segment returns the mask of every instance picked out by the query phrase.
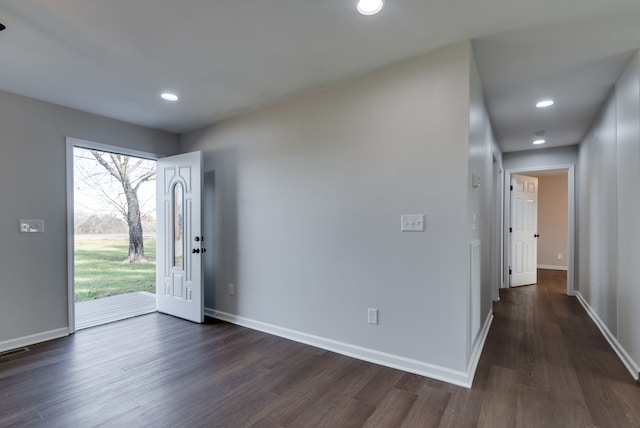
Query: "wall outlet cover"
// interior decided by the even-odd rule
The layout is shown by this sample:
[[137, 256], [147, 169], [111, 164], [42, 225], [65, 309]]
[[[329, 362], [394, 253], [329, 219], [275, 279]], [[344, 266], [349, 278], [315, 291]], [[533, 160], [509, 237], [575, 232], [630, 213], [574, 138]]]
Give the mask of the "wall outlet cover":
[[374, 324], [374, 325], [378, 324], [378, 310], [374, 308], [369, 308], [368, 311], [368, 323], [370, 324]]

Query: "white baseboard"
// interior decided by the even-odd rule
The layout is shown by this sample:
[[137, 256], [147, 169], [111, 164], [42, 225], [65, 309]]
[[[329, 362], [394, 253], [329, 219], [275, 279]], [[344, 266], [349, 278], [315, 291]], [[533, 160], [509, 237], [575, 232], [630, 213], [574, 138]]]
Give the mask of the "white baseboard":
[[576, 291], [576, 296], [590, 317], [594, 322], [621, 360], [627, 369], [635, 380], [640, 380], [639, 376], [640, 372], [640, 365], [634, 361], [617, 339], [610, 331], [591, 306], [581, 294], [579, 291]]
[[207, 317], [212, 318], [216, 318], [216, 311], [212, 309], [205, 307], [204, 310], [204, 315]]
[[471, 386], [477, 365], [476, 354], [478, 360], [491, 323], [492, 315], [488, 318], [480, 335], [482, 339], [477, 341], [477, 346], [474, 350], [473, 364], [469, 364], [468, 372], [459, 371], [396, 355], [386, 353], [346, 343], [285, 328], [208, 308], [205, 308], [204, 312], [206, 316], [210, 317], [298, 342], [369, 362], [393, 368], [435, 379], [468, 388]]
[[47, 341], [64, 337], [69, 335], [69, 330], [67, 327], [58, 329], [23, 337], [0, 342], [0, 352], [2, 352]]
[[540, 264], [536, 266], [539, 269], [558, 270], [563, 271], [567, 271], [569, 267], [565, 266], [547, 265], [540, 265]]
[[468, 388], [471, 388], [477, 367], [493, 320], [493, 312], [491, 311], [488, 315], [482, 328], [472, 348], [471, 356], [469, 362], [467, 373], [468, 383], [469, 384]]

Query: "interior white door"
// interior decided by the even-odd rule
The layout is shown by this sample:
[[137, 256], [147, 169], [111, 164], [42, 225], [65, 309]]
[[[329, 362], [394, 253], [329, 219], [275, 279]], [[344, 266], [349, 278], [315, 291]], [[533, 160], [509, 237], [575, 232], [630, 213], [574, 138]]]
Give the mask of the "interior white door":
[[201, 258], [205, 250], [201, 222], [202, 156], [202, 152], [194, 152], [161, 159], [157, 161], [157, 223], [156, 290], [158, 311], [198, 323], [204, 321], [202, 262]]
[[512, 187], [511, 196], [511, 258], [511, 279], [510, 283], [511, 287], [533, 284], [537, 283], [537, 215], [538, 193], [538, 178], [520, 175], [512, 175], [511, 182]]

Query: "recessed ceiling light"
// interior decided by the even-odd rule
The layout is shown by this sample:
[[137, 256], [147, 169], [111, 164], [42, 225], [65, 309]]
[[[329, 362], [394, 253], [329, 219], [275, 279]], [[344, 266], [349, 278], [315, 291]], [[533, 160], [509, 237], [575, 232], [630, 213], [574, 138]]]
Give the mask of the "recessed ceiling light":
[[539, 102], [536, 105], [537, 108], [544, 108], [552, 106], [554, 103], [554, 101], [552, 100], [543, 100]]
[[384, 5], [384, 0], [358, 0], [357, 4], [357, 8], [358, 12], [364, 15], [372, 15], [376, 14], [381, 11]]
[[161, 98], [167, 101], [171, 101], [174, 102], [179, 100], [179, 97], [175, 94], [166, 92], [161, 94]]
[[534, 146], [535, 145], [539, 145], [547, 143], [545, 142], [547, 141], [543, 139], [540, 139], [533, 141]]

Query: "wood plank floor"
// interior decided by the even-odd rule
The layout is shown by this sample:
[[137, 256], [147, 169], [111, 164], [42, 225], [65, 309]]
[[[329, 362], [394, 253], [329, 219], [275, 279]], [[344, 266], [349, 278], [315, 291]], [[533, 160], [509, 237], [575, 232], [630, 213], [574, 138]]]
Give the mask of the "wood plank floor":
[[501, 301], [495, 304], [495, 319], [471, 390], [361, 361], [214, 320], [201, 326], [156, 313], [80, 331], [73, 336], [31, 347], [31, 351], [0, 360], [0, 426], [97, 427], [422, 427], [640, 427], [640, 390], [575, 298], [564, 296], [566, 277], [563, 272], [541, 271], [539, 285], [501, 291]]
[[75, 303], [75, 329], [77, 330], [122, 320], [146, 314], [151, 313], [156, 311], [156, 295], [146, 292], [134, 292]]

